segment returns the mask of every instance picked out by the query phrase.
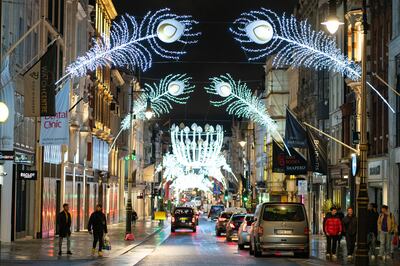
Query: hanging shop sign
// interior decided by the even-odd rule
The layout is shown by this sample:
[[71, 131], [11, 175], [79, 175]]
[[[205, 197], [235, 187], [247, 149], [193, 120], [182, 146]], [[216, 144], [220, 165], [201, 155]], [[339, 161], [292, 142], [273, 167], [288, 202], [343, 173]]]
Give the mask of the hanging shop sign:
[[337, 178], [339, 179], [333, 179], [333, 186], [336, 187], [348, 187], [348, 179], [343, 179]]
[[359, 167], [359, 160], [357, 155], [356, 154], [352, 154], [351, 157], [351, 172], [353, 177], [357, 175]]
[[3, 160], [14, 160], [15, 156], [14, 151], [0, 151], [0, 161]]
[[31, 170], [20, 170], [18, 173], [18, 179], [25, 180], [37, 180], [37, 171]]

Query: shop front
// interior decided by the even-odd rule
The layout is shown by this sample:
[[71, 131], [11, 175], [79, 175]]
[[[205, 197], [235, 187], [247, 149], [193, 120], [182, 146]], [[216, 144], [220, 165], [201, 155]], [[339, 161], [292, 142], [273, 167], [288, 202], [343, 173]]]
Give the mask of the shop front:
[[384, 204], [388, 205], [388, 189], [387, 185], [388, 181], [387, 177], [388, 163], [388, 158], [375, 158], [368, 160], [368, 192], [369, 202], [376, 203], [379, 207]]

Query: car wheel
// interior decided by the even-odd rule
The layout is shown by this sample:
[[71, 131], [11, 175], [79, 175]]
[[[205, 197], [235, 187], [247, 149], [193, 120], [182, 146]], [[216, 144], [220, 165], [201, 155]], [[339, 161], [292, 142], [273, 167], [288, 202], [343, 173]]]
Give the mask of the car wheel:
[[249, 252], [250, 255], [254, 255], [253, 244], [252, 246], [252, 241], [250, 241], [250, 245]]
[[233, 240], [228, 236], [226, 236], [226, 240], [227, 242], [231, 242]]
[[175, 228], [171, 227], [171, 232], [174, 233], [175, 232]]
[[303, 252], [297, 252], [293, 255], [296, 257], [303, 258], [308, 258], [310, 257], [310, 253], [309, 250], [307, 250]]
[[216, 236], [221, 236], [221, 233], [218, 229], [216, 232]]
[[238, 244], [239, 251], [240, 250], [244, 250], [244, 244]]
[[193, 232], [195, 233], [196, 232], [196, 228], [193, 228]]
[[262, 252], [261, 251], [257, 249], [257, 246], [255, 242], [254, 244], [254, 256], [257, 257], [261, 257], [262, 256]]

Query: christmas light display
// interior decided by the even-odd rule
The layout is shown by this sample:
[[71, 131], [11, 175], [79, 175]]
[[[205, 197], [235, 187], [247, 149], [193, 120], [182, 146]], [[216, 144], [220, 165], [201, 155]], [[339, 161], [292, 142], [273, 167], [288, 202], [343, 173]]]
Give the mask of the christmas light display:
[[224, 133], [222, 127], [217, 124], [215, 128], [207, 124], [204, 129], [196, 124], [192, 124], [191, 128], [183, 126], [181, 128], [172, 124], [171, 131], [171, 141], [173, 152], [179, 162], [189, 168], [200, 168], [203, 166], [211, 165], [221, 151]]
[[[211, 82], [211, 86], [205, 88], [208, 93], [220, 96], [224, 98], [220, 100], [211, 101], [212, 104], [217, 107], [227, 105], [227, 112], [238, 117], [244, 117], [250, 119], [256, 123], [264, 126], [272, 132], [277, 130], [276, 122], [270, 117], [266, 110], [264, 102], [252, 93], [252, 91], [247, 87], [246, 83], [242, 83], [240, 80], [236, 82], [229, 73], [218, 77], [210, 78]], [[230, 93], [221, 94], [221, 87], [229, 87], [229, 89], [225, 89], [225, 91], [230, 91]]]
[[[234, 22], [234, 26], [229, 30], [233, 33], [234, 39], [238, 41], [248, 57], [250, 61], [262, 58], [263, 59], [270, 55], [275, 55], [273, 65], [278, 67], [288, 65], [295, 67], [303, 66], [320, 70], [324, 69], [340, 73], [344, 76], [356, 81], [361, 80], [361, 67], [353, 61], [343, 54], [341, 50], [337, 48], [335, 39], [327, 35], [323, 31], [315, 32], [307, 21], [299, 21], [293, 16], [279, 16], [270, 10], [261, 7], [261, 10], [242, 13], [240, 17]], [[395, 112], [384, 97], [369, 83], [367, 83], [384, 102], [392, 112]]]
[[[158, 117], [169, 112], [172, 108], [172, 103], [185, 104], [189, 98], [189, 94], [194, 91], [195, 86], [189, 82], [193, 79], [185, 74], [170, 74], [158, 82], [160, 83], [146, 84], [144, 89], [145, 91], [134, 103], [133, 116], [137, 119], [143, 120], [146, 119], [145, 112], [147, 105], [148, 99], [150, 100], [151, 106], [155, 116]], [[130, 113], [121, 121], [121, 127], [110, 148], [110, 152], [118, 138], [123, 131], [130, 128], [132, 119]]]
[[201, 190], [205, 192], [212, 192], [213, 185], [209, 179], [203, 175], [199, 175], [192, 173], [187, 174], [189, 175], [179, 176], [172, 180], [171, 187], [177, 190], [178, 192], [197, 188], [195, 189]]
[[133, 68], [137, 67], [144, 71], [148, 70], [152, 64], [152, 56], [156, 54], [166, 59], [177, 60], [186, 53], [183, 49], [175, 50], [165, 44], [174, 42], [178, 42], [183, 45], [196, 43], [200, 32], [193, 32], [193, 26], [198, 23], [191, 16], [185, 15], [178, 15], [171, 13], [169, 8], [165, 8], [154, 12], [148, 12], [144, 17], [140, 23], [132, 16], [128, 15], [122, 16], [119, 21], [113, 23], [111, 31], [109, 35], [102, 35], [101, 38], [94, 39], [92, 48], [84, 55], [77, 58], [76, 61], [69, 65], [66, 70], [66, 74], [56, 83], [58, 83], [69, 77], [79, 77], [84, 75], [88, 72], [107, 65]]

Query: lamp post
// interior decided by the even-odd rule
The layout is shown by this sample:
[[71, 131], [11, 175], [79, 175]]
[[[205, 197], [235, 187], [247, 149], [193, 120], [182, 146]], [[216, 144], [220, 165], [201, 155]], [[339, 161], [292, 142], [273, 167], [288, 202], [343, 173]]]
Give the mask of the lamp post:
[[339, 27], [339, 26], [344, 24], [343, 22], [339, 21], [339, 19], [336, 14], [336, 0], [329, 0], [329, 14], [327, 18], [324, 22], [320, 23], [325, 26], [326, 26], [327, 30], [332, 34], [335, 34]]
[[359, 191], [357, 197], [358, 222], [357, 233], [357, 248], [355, 258], [355, 265], [368, 265], [369, 263], [367, 239], [367, 224], [362, 221], [366, 221], [367, 217], [368, 194], [367, 189], [367, 154], [368, 150], [367, 131], [367, 103], [366, 80], [366, 74], [367, 70], [366, 63], [367, 58], [366, 51], [366, 45], [368, 26], [367, 21], [366, 4], [366, 0], [363, 0], [362, 5], [362, 55], [361, 59], [362, 67], [361, 85], [360, 98], [360, 143], [359, 147], [360, 153], [360, 169], [359, 173], [360, 181]]

